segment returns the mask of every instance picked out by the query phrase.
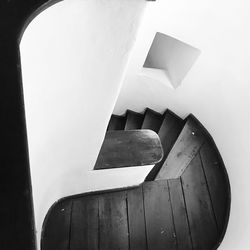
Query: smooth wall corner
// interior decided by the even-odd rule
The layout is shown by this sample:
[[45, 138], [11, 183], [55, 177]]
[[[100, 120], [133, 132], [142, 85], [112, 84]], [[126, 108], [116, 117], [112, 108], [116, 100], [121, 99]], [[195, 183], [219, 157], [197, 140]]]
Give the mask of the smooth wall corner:
[[172, 37], [159, 32], [157, 32], [154, 39], [145, 61], [143, 67], [157, 70], [156, 75], [159, 70], [164, 71], [167, 79], [171, 84], [175, 89], [179, 86], [197, 59], [201, 52], [200, 50], [190, 45], [183, 42]]

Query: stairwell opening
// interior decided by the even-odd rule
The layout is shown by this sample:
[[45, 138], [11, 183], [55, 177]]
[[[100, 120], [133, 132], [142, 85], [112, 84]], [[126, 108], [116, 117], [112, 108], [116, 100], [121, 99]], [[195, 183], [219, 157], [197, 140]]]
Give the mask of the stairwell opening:
[[162, 33], [157, 32], [155, 36], [143, 66], [142, 74], [152, 78], [156, 79], [161, 82], [166, 83], [169, 87], [176, 88], [180, 86], [185, 77], [191, 69], [201, 53], [200, 50], [192, 46], [177, 39]]

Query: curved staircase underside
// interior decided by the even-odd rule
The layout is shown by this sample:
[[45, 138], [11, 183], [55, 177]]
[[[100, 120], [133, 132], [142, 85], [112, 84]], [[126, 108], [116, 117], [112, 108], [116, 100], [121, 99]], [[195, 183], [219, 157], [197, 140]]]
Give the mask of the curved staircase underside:
[[64, 250], [114, 250], [121, 249], [128, 250], [199, 249], [211, 250], [217, 248], [222, 240], [225, 233], [229, 217], [230, 205], [230, 187], [228, 177], [221, 157], [212, 138], [206, 130], [194, 116], [190, 115], [184, 120], [167, 109], [164, 114], [160, 114], [147, 108], [144, 114], [129, 111], [123, 116], [112, 115], [107, 130], [122, 130], [149, 129], [155, 131], [160, 137], [164, 153], [163, 159], [155, 165], [141, 185], [134, 187], [94, 192], [63, 198], [52, 206], [48, 213], [44, 222], [41, 245], [43, 250], [59, 249]]

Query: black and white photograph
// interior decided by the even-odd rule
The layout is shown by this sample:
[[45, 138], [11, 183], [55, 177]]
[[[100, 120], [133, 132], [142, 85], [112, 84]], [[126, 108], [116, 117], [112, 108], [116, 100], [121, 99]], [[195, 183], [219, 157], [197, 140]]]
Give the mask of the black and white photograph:
[[0, 127], [1, 131], [0, 190], [1, 195], [0, 216], [0, 250], [243, 250], [250, 250], [250, 39], [250, 2], [245, 0], [94, 0], [0, 0]]

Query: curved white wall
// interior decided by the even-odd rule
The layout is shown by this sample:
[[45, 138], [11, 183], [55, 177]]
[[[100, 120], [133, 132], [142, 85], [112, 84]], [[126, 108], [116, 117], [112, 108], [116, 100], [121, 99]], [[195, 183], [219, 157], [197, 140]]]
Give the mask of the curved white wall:
[[37, 233], [39, 241], [43, 219], [50, 206], [58, 199], [65, 196], [99, 189], [117, 187], [135, 184], [135, 180], [140, 181], [140, 169], [113, 171], [109, 170], [93, 172], [92, 170], [102, 142], [107, 124], [118, 94], [126, 67], [136, 36], [137, 29], [146, 5], [146, 0], [66, 0], [48, 9], [39, 15], [28, 27], [24, 34], [21, 44], [21, 53], [25, 102], [33, 193]]
[[[228, 171], [232, 190], [232, 201], [231, 214], [228, 229], [224, 240], [220, 248], [224, 250], [249, 250], [250, 242], [250, 197], [249, 193], [250, 187], [250, 149], [249, 145], [250, 133], [250, 37], [249, 29], [250, 19], [250, 6], [249, 1], [239, 0], [240, 1], [191, 0], [187, 1], [183, 0], [169, 1], [159, 0], [146, 12], [144, 26], [140, 32], [128, 72], [115, 109], [116, 114], [122, 113], [128, 108], [133, 110], [142, 111], [146, 106], [162, 112], [167, 107], [183, 117], [192, 112], [205, 126], [214, 138], [223, 158]], [[162, 83], [139, 74], [152, 40], [157, 31], [165, 33], [191, 45], [201, 50], [201, 55], [179, 88], [173, 90]]]

